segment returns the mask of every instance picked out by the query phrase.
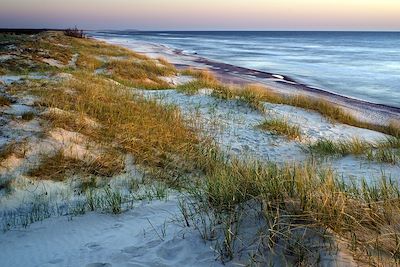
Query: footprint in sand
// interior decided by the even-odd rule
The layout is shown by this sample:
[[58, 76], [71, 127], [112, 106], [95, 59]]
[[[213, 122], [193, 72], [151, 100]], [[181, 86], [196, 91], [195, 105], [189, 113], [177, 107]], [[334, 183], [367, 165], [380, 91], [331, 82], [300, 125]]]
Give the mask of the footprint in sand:
[[122, 252], [128, 254], [133, 257], [139, 257], [145, 255], [149, 249], [151, 249], [159, 245], [160, 243], [160, 241], [156, 240], [155, 241], [151, 241], [147, 243], [143, 246], [130, 246], [123, 249], [122, 248]]
[[132, 257], [138, 257], [142, 256], [146, 254], [148, 250], [146, 247], [142, 247], [132, 246], [131, 247], [127, 247], [123, 249], [122, 248], [122, 252], [128, 254]]

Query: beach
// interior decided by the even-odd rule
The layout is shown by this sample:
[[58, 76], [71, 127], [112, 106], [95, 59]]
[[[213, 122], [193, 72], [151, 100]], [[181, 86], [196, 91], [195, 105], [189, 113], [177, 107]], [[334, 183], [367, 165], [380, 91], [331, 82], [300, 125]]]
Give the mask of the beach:
[[144, 41], [139, 38], [133, 39], [128, 35], [118, 35], [118, 32], [109, 34], [97, 33], [93, 32], [92, 35], [101, 40], [135, 49], [137, 51], [153, 57], [165, 57], [173, 63], [179, 68], [193, 67], [210, 69], [218, 78], [227, 83], [239, 84], [258, 83], [263, 84], [280, 92], [287, 94], [304, 94], [324, 99], [341, 106], [356, 114], [364, 120], [379, 124], [384, 124], [392, 120], [399, 120], [400, 116], [400, 108], [392, 105], [378, 104], [353, 97], [348, 96], [331, 91], [306, 84], [282, 73], [277, 74], [238, 66], [202, 57], [196, 54], [189, 54], [182, 50], [166, 46], [162, 44], [152, 43], [148, 41]]
[[75, 38], [59, 32], [46, 32], [27, 36], [2, 36], [0, 88], [1, 95], [0, 220], [3, 231], [0, 235], [0, 261], [9, 266], [186, 266], [291, 265], [356, 266], [364, 264], [391, 264], [396, 261], [400, 159], [399, 108], [349, 97], [315, 88], [284, 74], [255, 70], [213, 60], [155, 43], [99, 37], [93, 38]]

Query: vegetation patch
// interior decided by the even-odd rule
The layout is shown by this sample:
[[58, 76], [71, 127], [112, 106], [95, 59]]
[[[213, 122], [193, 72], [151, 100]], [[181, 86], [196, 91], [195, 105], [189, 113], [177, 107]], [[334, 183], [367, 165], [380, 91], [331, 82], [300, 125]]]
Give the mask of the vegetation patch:
[[201, 88], [208, 88], [213, 89], [213, 96], [223, 99], [237, 99], [242, 102], [257, 110], [263, 111], [264, 109], [262, 102], [267, 102], [271, 103], [288, 105], [315, 111], [331, 120], [356, 127], [368, 129], [384, 133], [396, 137], [400, 137], [400, 126], [398, 122], [390, 122], [385, 126], [375, 124], [362, 121], [343, 109], [332, 103], [325, 100], [301, 95], [289, 96], [280, 94], [267, 87], [260, 85], [232, 86], [225, 85], [220, 82], [208, 71], [190, 69], [182, 72], [183, 74], [193, 76], [199, 80], [177, 87], [182, 91], [187, 90], [190, 92], [194, 92]]
[[62, 181], [69, 177], [76, 175], [83, 175], [83, 177], [92, 175], [102, 177], [110, 177], [121, 172], [124, 166], [121, 158], [115, 157], [118, 154], [111, 155], [105, 154], [93, 159], [88, 158], [80, 159], [67, 156], [65, 154], [61, 149], [53, 155], [43, 155], [40, 164], [29, 171], [28, 175], [37, 179], [44, 180]]
[[321, 156], [326, 156], [343, 157], [349, 155], [353, 155], [357, 156], [364, 157], [369, 160], [374, 161], [386, 163], [395, 164], [400, 160], [399, 156], [400, 150], [399, 142], [400, 139], [395, 137], [390, 137], [385, 140], [373, 143], [368, 142], [357, 138], [354, 138], [350, 140], [334, 141], [327, 139], [318, 140], [317, 142], [310, 145], [305, 149], [313, 154]]
[[285, 136], [290, 139], [301, 139], [301, 131], [299, 126], [297, 125], [291, 125], [287, 120], [279, 118], [274, 118], [272, 119], [268, 119], [261, 123], [258, 127], [263, 130], [272, 132], [272, 133]]
[[0, 106], [9, 106], [11, 105], [11, 101], [8, 97], [1, 95], [0, 96]]

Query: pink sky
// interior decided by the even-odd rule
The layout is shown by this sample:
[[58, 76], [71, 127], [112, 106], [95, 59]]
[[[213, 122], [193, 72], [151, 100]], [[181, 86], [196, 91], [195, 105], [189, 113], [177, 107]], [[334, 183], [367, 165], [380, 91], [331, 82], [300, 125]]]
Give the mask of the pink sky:
[[62, 28], [76, 25], [82, 28], [91, 29], [132, 29], [155, 30], [224, 30], [228, 29], [249, 30], [400, 30], [400, 0], [218, 0], [204, 0], [200, 1], [182, 0], [71, 0], [67, 1], [47, 0], [0, 0], [0, 27], [39, 27]]

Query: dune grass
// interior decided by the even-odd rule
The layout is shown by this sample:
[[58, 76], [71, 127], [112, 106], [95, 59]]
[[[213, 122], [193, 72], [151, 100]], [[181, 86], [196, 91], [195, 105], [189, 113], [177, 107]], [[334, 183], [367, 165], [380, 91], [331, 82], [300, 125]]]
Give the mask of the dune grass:
[[361, 128], [369, 129], [387, 134], [396, 137], [400, 137], [400, 122], [392, 121], [385, 125], [380, 125], [367, 122], [360, 120], [353, 115], [342, 108], [326, 100], [302, 95], [284, 95], [262, 85], [254, 84], [247, 85], [240, 87], [241, 86], [226, 85], [219, 82], [211, 72], [203, 70], [190, 69], [181, 72], [184, 74], [194, 76], [197, 80], [184, 85], [178, 86], [181, 91], [187, 90], [193, 93], [201, 88], [208, 88], [213, 89], [213, 96], [223, 99], [236, 99], [244, 103], [257, 110], [264, 111], [263, 102], [289, 105], [317, 112], [329, 119], [333, 121]]
[[139, 61], [135, 60], [114, 60], [107, 63], [106, 67], [111, 73], [110, 77], [115, 80], [127, 86], [145, 89], [166, 89], [171, 87], [169, 84], [160, 78], [162, 76], [168, 76], [172, 75], [176, 73], [175, 69], [172, 67], [165, 66], [152, 60], [145, 60]]
[[[362, 261], [377, 265], [388, 259], [389, 265], [397, 263], [400, 259], [399, 247], [400, 191], [396, 182], [383, 178], [375, 186], [362, 182], [355, 184], [346, 184], [329, 169], [321, 169], [313, 163], [286, 165], [282, 166], [275, 163], [236, 159], [225, 155], [207, 138], [200, 135], [188, 120], [184, 119], [176, 106], [160, 104], [157, 100], [147, 99], [126, 86], [110, 81], [108, 76], [95, 76], [92, 71], [102, 63], [96, 59], [96, 54], [129, 58], [110, 61], [108, 65], [115, 80], [120, 80], [130, 86], [138, 80], [137, 86], [146, 86], [147, 79], [158, 82], [155, 77], [172, 74], [172, 67], [160, 60], [161, 66], [153, 61], [144, 63], [137, 59], [147, 61], [145, 57], [127, 51], [121, 48], [115, 49], [105, 44], [85, 39], [68, 39], [55, 35], [52, 41], [71, 46], [65, 60], [75, 53], [80, 53], [81, 62], [77, 62], [78, 70], [68, 70], [74, 77], [69, 80], [47, 83], [37, 83], [37, 87], [29, 89], [40, 97], [39, 107], [59, 109], [67, 113], [47, 115], [52, 126], [72, 130], [82, 134], [100, 146], [109, 148], [105, 156], [91, 161], [68, 157], [62, 150], [53, 155], [44, 155], [40, 164], [28, 173], [35, 178], [61, 181], [74, 174], [108, 177], [123, 172], [123, 165], [116, 155], [132, 155], [136, 164], [149, 176], [167, 181], [170, 186], [176, 186], [191, 193], [192, 202], [204, 206], [209, 217], [218, 214], [226, 215], [224, 220], [215, 223], [223, 224], [225, 238], [220, 251], [225, 257], [233, 258], [233, 245], [237, 229], [233, 226], [239, 221], [238, 206], [252, 202], [251, 208], [258, 211], [258, 215], [266, 220], [260, 231], [268, 229], [269, 233], [268, 240], [260, 249], [266, 249], [269, 243], [278, 243], [281, 238], [291, 239], [273, 219], [284, 217], [288, 220], [287, 227], [312, 229], [321, 228], [331, 235], [343, 238], [353, 252]], [[225, 99], [235, 99], [255, 109], [263, 111], [263, 102], [288, 104], [317, 111], [333, 120], [358, 124], [362, 123], [329, 102], [303, 97], [286, 97], [260, 86], [248, 86], [241, 88], [221, 84], [208, 72], [188, 70], [182, 74], [195, 76], [199, 80], [177, 89], [192, 92], [205, 87], [214, 89], [214, 96]], [[322, 143], [314, 148], [314, 152], [340, 155], [365, 153], [370, 147], [358, 140], [350, 144]], [[110, 190], [105, 192], [107, 205], [113, 213], [121, 212], [121, 195]], [[293, 135], [297, 130], [284, 123], [274, 122], [277, 132]], [[400, 145], [398, 138], [378, 145], [383, 148], [392, 148]], [[393, 125], [380, 129], [396, 135], [397, 126]], [[85, 118], [95, 122], [96, 126], [92, 127], [79, 118]], [[366, 128], [374, 128], [371, 124], [361, 124]], [[387, 159], [388, 155], [381, 154], [380, 158]], [[206, 225], [209, 219], [199, 221]], [[206, 237], [212, 239], [216, 232]], [[190, 175], [190, 181], [185, 180]]]
[[257, 127], [265, 131], [269, 131], [275, 134], [280, 135], [286, 136], [289, 139], [301, 139], [301, 131], [299, 126], [297, 125], [291, 125], [287, 120], [280, 118], [274, 118], [270, 119], [266, 119]]
[[[227, 212], [231, 214], [238, 212], [237, 206], [250, 201], [252, 209], [259, 207], [259, 214], [266, 214], [267, 223], [274, 224], [275, 217], [268, 216], [277, 213], [289, 220], [290, 228], [321, 229], [328, 235], [337, 236], [345, 240], [357, 259], [370, 264], [393, 264], [399, 260], [398, 245], [400, 207], [399, 203], [400, 191], [397, 183], [384, 177], [374, 185], [369, 185], [365, 182], [354, 184], [346, 184], [329, 169], [318, 168], [314, 163], [310, 163], [280, 166], [273, 163], [254, 161], [246, 161], [233, 159], [225, 160], [211, 155], [214, 163], [207, 173], [204, 186], [194, 190], [192, 197], [203, 203], [205, 202], [215, 215]], [[279, 226], [277, 229], [270, 228], [269, 236], [274, 235], [274, 243], [279, 243], [279, 239], [290, 239]]]
[[318, 140], [316, 143], [311, 144], [307, 146], [306, 150], [312, 154], [322, 156], [327, 156], [342, 157], [352, 155], [363, 157], [369, 160], [374, 161], [393, 164], [397, 164], [400, 160], [400, 138], [392, 137], [387, 138], [387, 139], [375, 142], [369, 142], [356, 138], [349, 140], [334, 141], [327, 139]]
[[[176, 179], [178, 174], [192, 169], [195, 161], [195, 148], [201, 141], [193, 130], [189, 128], [178, 110], [173, 106], [162, 106], [155, 100], [150, 100], [136, 94], [132, 90], [87, 73], [75, 73], [75, 79], [60, 84], [50, 90], [41, 87], [37, 93], [42, 97], [41, 106], [56, 108], [72, 113], [82, 114], [98, 123], [99, 127], [92, 129], [80, 128], [72, 118], [58, 118], [54, 121], [58, 126], [62, 125], [66, 128], [70, 127], [83, 134], [88, 134], [92, 140], [100, 144], [110, 146], [124, 153], [132, 154], [137, 164], [148, 167], [157, 176]], [[68, 94], [64, 88], [73, 88], [76, 94]]]
[[43, 155], [40, 164], [28, 171], [28, 175], [40, 180], [45, 180], [62, 181], [65, 179], [74, 175], [80, 175], [84, 177], [93, 175], [99, 177], [111, 177], [116, 174], [120, 173], [123, 169], [123, 163], [120, 157], [117, 153], [100, 155], [100, 156], [94, 159], [80, 159], [67, 156], [65, 154], [61, 149], [53, 155]]
[[14, 155], [19, 158], [24, 158], [26, 154], [27, 148], [27, 143], [25, 139], [21, 139], [23, 140], [15, 141], [15, 140], [8, 143], [4, 145], [0, 148], [0, 165], [1, 167], [1, 163], [12, 155]]

